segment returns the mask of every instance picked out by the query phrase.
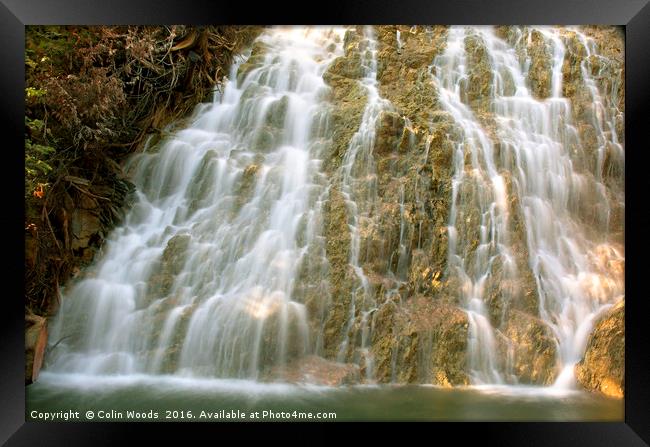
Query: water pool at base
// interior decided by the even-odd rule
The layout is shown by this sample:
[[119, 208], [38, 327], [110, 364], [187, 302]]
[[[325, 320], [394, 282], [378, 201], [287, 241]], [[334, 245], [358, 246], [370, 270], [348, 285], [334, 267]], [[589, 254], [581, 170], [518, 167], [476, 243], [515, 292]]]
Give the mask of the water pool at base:
[[[52, 374], [45, 372], [36, 383], [26, 388], [26, 420], [43, 420], [46, 413], [53, 414], [60, 422], [65, 413], [56, 416], [56, 412], [78, 412], [79, 416], [68, 420], [88, 422], [87, 411], [93, 411], [92, 421], [191, 421], [198, 422], [221, 421], [495, 421], [623, 421], [624, 400], [612, 399], [583, 392], [556, 391], [552, 389], [505, 387], [450, 389], [418, 385], [326, 387], [308, 385], [304, 386], [274, 383], [270, 384], [238, 380], [207, 380], [161, 376], [96, 376]], [[316, 413], [336, 413], [324, 416], [317, 417]], [[254, 412], [259, 412], [258, 417], [251, 417]]]

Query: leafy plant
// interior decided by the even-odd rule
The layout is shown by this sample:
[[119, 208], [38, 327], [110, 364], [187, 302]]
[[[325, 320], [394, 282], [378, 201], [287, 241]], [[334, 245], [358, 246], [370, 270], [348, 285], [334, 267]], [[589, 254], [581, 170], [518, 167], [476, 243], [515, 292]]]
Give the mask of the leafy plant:
[[[25, 166], [26, 194], [32, 194], [37, 197], [41, 198], [43, 194], [43, 188], [47, 184], [46, 180], [48, 175], [52, 170], [52, 166], [48, 163], [49, 159], [55, 151], [54, 147], [36, 142], [31, 138], [36, 138], [40, 140], [47, 134], [47, 130], [43, 121], [36, 119], [31, 119], [25, 116], [25, 125], [26, 129], [25, 138]], [[39, 193], [34, 194], [38, 189]]]

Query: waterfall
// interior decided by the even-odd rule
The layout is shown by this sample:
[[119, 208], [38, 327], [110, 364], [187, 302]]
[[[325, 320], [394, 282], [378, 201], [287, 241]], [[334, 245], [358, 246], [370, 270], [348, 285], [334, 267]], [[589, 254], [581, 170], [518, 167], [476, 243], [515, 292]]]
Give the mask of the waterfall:
[[342, 186], [341, 191], [346, 201], [351, 238], [349, 263], [353, 269], [359, 284], [352, 293], [344, 336], [339, 349], [338, 360], [344, 362], [350, 345], [350, 339], [358, 311], [361, 315], [361, 340], [360, 353], [366, 366], [367, 377], [372, 380], [372, 359], [369, 349], [369, 314], [376, 309], [373, 291], [361, 264], [361, 226], [370, 219], [371, 214], [376, 214], [377, 186], [377, 177], [373, 152], [378, 119], [383, 111], [391, 109], [391, 104], [380, 96], [378, 89], [377, 74], [377, 42], [371, 27], [364, 27], [364, 38], [360, 45], [363, 75], [361, 83], [367, 94], [367, 101], [358, 131], [353, 136], [344, 157], [342, 167]]
[[[136, 186], [134, 203], [121, 224], [110, 233], [92, 265], [63, 288], [61, 307], [51, 326], [52, 351], [48, 353], [46, 369], [55, 373], [134, 375], [309, 381], [319, 374], [369, 383], [423, 380], [439, 384], [510, 385], [544, 382], [521, 372], [520, 352], [539, 340], [548, 341], [547, 385], [571, 389], [575, 364], [582, 358], [595, 321], [624, 295], [624, 252], [621, 220], [624, 208], [624, 149], [617, 69], [584, 30], [567, 27], [374, 27], [269, 27], [234, 64], [219, 91], [163, 139], [129, 158], [125, 167]], [[525, 318], [523, 336], [513, 320]]]
[[[503, 379], [496, 365], [496, 348], [495, 337], [484, 302], [485, 284], [496, 258], [501, 256], [512, 277], [515, 273], [508, 244], [508, 214], [504, 181], [496, 169], [493, 143], [480, 125], [470, 107], [463, 101], [461, 89], [468, 80], [467, 67], [467, 57], [464, 47], [465, 30], [453, 27], [449, 32], [446, 51], [435, 60], [432, 69], [435, 74], [442, 107], [451, 113], [462, 132], [454, 151], [454, 176], [452, 182], [452, 196], [449, 229], [449, 268], [457, 274], [460, 280], [460, 299], [467, 311], [470, 325], [469, 356], [469, 366], [474, 382], [502, 383]], [[468, 244], [477, 237], [480, 244], [473, 250]], [[465, 167], [467, 158], [470, 166]], [[459, 236], [459, 230], [465, 233]]]
[[64, 339], [49, 369], [56, 371], [98, 374], [171, 373], [217, 377], [257, 378], [262, 368], [283, 367], [290, 358], [312, 351], [305, 304], [297, 290], [298, 275], [307, 254], [316, 251], [319, 239], [320, 200], [325, 181], [321, 171], [322, 151], [326, 144], [328, 123], [327, 89], [321, 76], [330, 62], [341, 53], [341, 29], [309, 28], [271, 28], [258, 38], [259, 52], [233, 66], [221, 96], [197, 110], [188, 127], [175, 133], [157, 149], [146, 151], [129, 162], [139, 197], [123, 223], [106, 242], [105, 252], [84, 278], [65, 290], [62, 307], [53, 329], [54, 339]]
[[[616, 136], [616, 109], [606, 105], [587, 67], [595, 48], [582, 33], [551, 28], [519, 29], [514, 47], [497, 36], [494, 29], [486, 27], [469, 28], [451, 27], [445, 52], [435, 59], [431, 69], [443, 109], [450, 112], [459, 129], [460, 137], [456, 138], [451, 216], [449, 224], [449, 268], [459, 278], [461, 299], [470, 321], [469, 366], [473, 383], [500, 383], [509, 378], [507, 367], [499, 364], [495, 340], [500, 324], [491, 320], [486, 308], [485, 284], [496, 272], [496, 264], [503, 267], [508, 281], [519, 274], [512, 255], [513, 226], [510, 213], [522, 213], [528, 256], [528, 265], [535, 279], [540, 317], [553, 332], [558, 346], [558, 356], [562, 371], [556, 382], [557, 387], [571, 387], [573, 379], [573, 366], [581, 358], [594, 320], [625, 292], [621, 272], [607, 267], [623, 259], [622, 246], [608, 239], [610, 203], [602, 177], [604, 153], [610, 146], [622, 172], [623, 150]], [[582, 79], [591, 95], [591, 121], [597, 133], [598, 147], [595, 154], [589, 152], [581, 140], [570, 100], [562, 96], [563, 69], [566, 50], [564, 41], [570, 37], [575, 32], [587, 54], [581, 65]], [[530, 41], [532, 33], [538, 33], [548, 50], [550, 86], [547, 98], [534, 97], [528, 72], [532, 62], [526, 53], [519, 57], [516, 47]], [[520, 205], [513, 210], [506, 201], [514, 196]], [[505, 296], [504, 301], [518, 300], [518, 296]], [[477, 88], [488, 94], [475, 96]], [[511, 186], [506, 189], [505, 174]]]

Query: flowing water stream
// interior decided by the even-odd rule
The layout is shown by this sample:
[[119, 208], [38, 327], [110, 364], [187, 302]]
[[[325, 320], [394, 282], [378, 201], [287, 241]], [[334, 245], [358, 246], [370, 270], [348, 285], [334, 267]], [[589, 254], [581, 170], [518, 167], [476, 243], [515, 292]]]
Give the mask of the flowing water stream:
[[[539, 314], [556, 336], [562, 372], [555, 383], [561, 387], [572, 387], [573, 367], [583, 354], [594, 319], [625, 293], [621, 272], [607, 267], [622, 259], [621, 247], [608, 242], [610, 199], [602, 182], [603, 153], [608, 144], [613, 148], [619, 163], [624, 154], [615, 132], [615, 116], [607, 112], [587, 68], [582, 67], [583, 76], [592, 96], [594, 110], [592, 114], [599, 144], [595, 155], [586, 153], [580, 142], [568, 99], [562, 97], [562, 71], [565, 48], [557, 30], [545, 27], [539, 30], [551, 50], [551, 96], [541, 100], [534, 97], [515, 49], [497, 36], [492, 28], [451, 27], [445, 52], [435, 60], [432, 69], [443, 107], [451, 113], [462, 131], [462, 136], [456, 146], [454, 161], [455, 168], [449, 242], [450, 268], [457, 270], [462, 282], [461, 290], [470, 319], [470, 367], [476, 383], [502, 383], [509, 373], [498, 367], [495, 333], [485, 307], [485, 284], [498, 261], [505, 271], [505, 278], [513, 278], [518, 274], [512, 256], [512, 232], [504, 174], [509, 174], [513, 186], [510, 194], [518, 198], [525, 224], [529, 264], [535, 278], [539, 300]], [[469, 56], [466, 41], [473, 39], [484, 49], [491, 80], [487, 105], [472, 104], [478, 111], [472, 109], [467, 93], [471, 81]], [[473, 250], [470, 236], [459, 242], [457, 220], [478, 209], [480, 224], [462, 230], [478, 232], [479, 246]], [[482, 107], [494, 114], [493, 129], [496, 138], [491, 137], [478, 117]], [[597, 210], [586, 219], [580, 212], [587, 203]], [[578, 34], [586, 50], [592, 51], [586, 36]], [[589, 157], [596, 158], [596, 163], [590, 163]]]
[[[247, 397], [268, 373], [281, 382], [293, 359], [324, 354], [324, 320], [330, 304], [322, 210], [333, 184], [344, 198], [350, 242], [349, 265], [355, 275], [334, 361], [352, 361], [362, 367], [364, 383], [374, 383], [373, 330], [380, 302], [364, 268], [363, 229], [378, 216], [377, 169], [373, 151], [381, 115], [397, 111], [393, 104], [379, 94], [378, 43], [373, 27], [363, 27], [359, 45], [361, 75], [358, 82], [367, 96], [363, 114], [335, 173], [330, 179], [322, 167], [332, 141], [330, 96], [323, 75], [333, 61], [345, 53], [345, 28], [307, 27], [278, 27], [265, 30], [249, 55], [237, 61], [213, 102], [199, 106], [185, 128], [130, 159], [127, 169], [136, 185], [136, 202], [82, 278], [64, 289], [61, 310], [52, 324], [50, 339], [60, 341], [47, 358], [43, 379], [30, 393], [34, 404], [43, 405], [76, 380], [118, 386], [123, 377], [125, 389], [160, 378], [174, 389], [217, 379], [228, 389], [243, 389]], [[468, 318], [467, 368], [471, 383], [480, 387], [512, 393], [518, 382], [511, 360], [512, 349], [501, 350], [503, 323], [490, 314], [488, 297], [497, 277], [503, 303], [519, 299], [515, 283], [525, 268], [531, 272], [539, 317], [552, 333], [557, 346], [558, 376], [553, 387], [574, 394], [573, 367], [583, 354], [595, 319], [624, 295], [623, 275], [611, 266], [625, 261], [621, 240], [612, 240], [612, 202], [624, 200], [609, 193], [607, 179], [624, 171], [624, 149], [617, 135], [616, 85], [604, 93], [596, 81], [601, 76], [590, 62], [599, 56], [593, 42], [577, 29], [522, 26], [508, 42], [489, 27], [450, 27], [444, 47], [430, 64], [429, 71], [441, 109], [450, 115], [455, 126], [451, 194], [448, 228], [447, 271], [458, 280], [458, 302]], [[580, 67], [591, 106], [578, 118], [563, 91], [567, 33], [573, 33], [588, 56]], [[411, 246], [407, 243], [406, 192], [402, 183], [399, 192], [399, 241], [388, 262], [390, 278], [400, 285], [407, 281]], [[542, 39], [548, 54], [550, 79], [547, 97], [537, 97], [528, 78], [532, 60], [527, 46], [534, 37]], [[379, 405], [395, 403], [396, 395], [371, 388], [350, 393]], [[592, 124], [597, 150], [587, 150], [581, 142], [579, 121]], [[489, 85], [482, 96], [473, 95], [476, 70], [486, 70]], [[427, 391], [419, 406], [453, 397]], [[421, 223], [413, 232], [419, 250], [423, 232]], [[397, 50], [400, 54], [407, 43], [397, 30]], [[314, 402], [327, 402], [341, 390], [324, 399], [320, 387]], [[577, 397], [566, 404], [575, 409], [587, 402]], [[525, 251], [514, 229], [523, 228]], [[392, 381], [399, 366], [393, 351]], [[417, 209], [424, 210], [416, 184]], [[350, 410], [350, 418], [360, 417], [362, 410]], [[489, 402], [482, 418], [490, 419]], [[609, 406], [607, 418], [618, 413]], [[459, 409], [450, 418], [463, 418]], [[526, 387], [525, 396], [536, 394]]]
[[359, 285], [352, 293], [348, 322], [343, 341], [339, 350], [338, 361], [344, 361], [350, 340], [350, 333], [359, 307], [362, 313], [361, 330], [360, 353], [366, 366], [366, 374], [368, 379], [372, 380], [372, 356], [369, 350], [369, 336], [370, 314], [376, 310], [376, 305], [369, 281], [361, 265], [361, 220], [367, 221], [377, 214], [376, 206], [377, 196], [377, 176], [373, 152], [376, 135], [377, 124], [382, 112], [392, 108], [390, 102], [380, 97], [377, 84], [377, 42], [371, 27], [365, 27], [363, 44], [364, 48], [361, 65], [363, 72], [361, 83], [367, 94], [367, 101], [358, 131], [353, 135], [343, 160], [342, 170], [342, 193], [346, 201], [348, 212], [351, 237], [349, 262], [358, 280]]
[[[336, 31], [294, 29], [272, 32], [260, 38], [268, 50], [240, 84], [227, 82], [221, 100], [203, 107], [188, 127], [180, 131], [155, 152], [146, 152], [132, 160], [131, 169], [138, 188], [138, 200], [121, 227], [114, 232], [91, 278], [82, 280], [68, 291], [52, 336], [56, 337], [73, 332], [84, 334], [78, 345], [61, 351], [52, 364], [52, 370], [119, 374], [171, 372], [204, 376], [257, 378], [263, 359], [284, 366], [288, 351], [308, 352], [311, 348], [305, 306], [295, 294], [297, 271], [311, 245], [316, 243], [315, 223], [318, 218], [318, 201], [323, 185], [319, 156], [327, 130], [327, 111], [322, 96], [326, 87], [321, 76], [328, 63], [341, 52], [340, 44], [328, 50]], [[163, 357], [177, 359], [177, 366], [162, 365]], [[238, 67], [234, 65], [230, 78], [236, 80]]]

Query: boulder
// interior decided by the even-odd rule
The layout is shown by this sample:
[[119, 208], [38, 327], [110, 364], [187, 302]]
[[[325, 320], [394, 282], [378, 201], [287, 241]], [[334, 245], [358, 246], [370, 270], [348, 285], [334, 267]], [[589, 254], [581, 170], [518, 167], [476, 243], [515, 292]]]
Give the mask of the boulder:
[[625, 379], [625, 304], [623, 299], [608, 311], [597, 323], [589, 339], [584, 357], [575, 367], [576, 380], [587, 390], [600, 392], [608, 396], [620, 398], [624, 397]]

